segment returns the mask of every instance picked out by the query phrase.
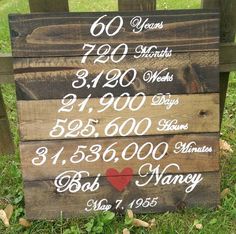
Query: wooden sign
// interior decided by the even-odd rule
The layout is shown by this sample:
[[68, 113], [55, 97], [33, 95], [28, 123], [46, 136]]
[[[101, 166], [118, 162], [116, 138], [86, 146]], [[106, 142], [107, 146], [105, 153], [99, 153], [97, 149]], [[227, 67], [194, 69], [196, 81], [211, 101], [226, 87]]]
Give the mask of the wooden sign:
[[167, 11], [120, 13], [75, 13], [10, 15], [10, 23], [14, 63], [20, 135], [20, 150], [24, 184], [26, 214], [29, 219], [39, 219], [77, 216], [98, 211], [110, 210], [123, 213], [128, 208], [138, 213], [173, 211], [185, 207], [201, 206], [214, 208], [219, 202], [219, 77], [219, 13], [209, 10], [184, 10], [179, 11]]

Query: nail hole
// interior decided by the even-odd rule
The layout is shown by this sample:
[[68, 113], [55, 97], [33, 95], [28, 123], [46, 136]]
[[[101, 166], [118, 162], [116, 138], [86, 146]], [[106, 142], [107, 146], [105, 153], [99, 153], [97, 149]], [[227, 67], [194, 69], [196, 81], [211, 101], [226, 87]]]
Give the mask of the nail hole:
[[199, 112], [199, 116], [204, 117], [208, 115], [208, 111], [202, 110]]

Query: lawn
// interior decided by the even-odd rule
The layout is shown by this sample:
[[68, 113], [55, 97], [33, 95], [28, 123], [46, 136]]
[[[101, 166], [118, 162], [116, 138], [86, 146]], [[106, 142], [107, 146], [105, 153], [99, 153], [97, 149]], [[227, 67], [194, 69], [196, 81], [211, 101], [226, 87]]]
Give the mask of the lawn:
[[[0, 220], [0, 233], [7, 233], [12, 234], [23, 233], [42, 234], [61, 233], [65, 234], [88, 233], [89, 227], [94, 226], [98, 232], [107, 234], [118, 233], [122, 233], [123, 228], [128, 228], [133, 233], [151, 233], [172, 234], [177, 233], [181, 234], [188, 233], [202, 233], [210, 234], [214, 233], [225, 234], [231, 234], [236, 233], [236, 157], [235, 153], [221, 154], [221, 172], [222, 176], [221, 189], [222, 191], [227, 188], [231, 191], [221, 201], [221, 205], [216, 210], [196, 209], [188, 209], [182, 212], [147, 215], [139, 215], [138, 218], [148, 221], [155, 218], [157, 226], [151, 231], [144, 228], [135, 228], [122, 216], [117, 216], [113, 217], [112, 214], [101, 214], [93, 217], [67, 220], [62, 219], [55, 221], [34, 221], [29, 229], [19, 225], [19, 218], [24, 217], [22, 181], [20, 166], [19, 154], [18, 150], [14, 156], [0, 155], [0, 209], [4, 208], [8, 202], [14, 206], [14, 211], [10, 223], [10, 227], [6, 228]], [[222, 138], [230, 144], [234, 152], [236, 152], [236, 95], [235, 91], [236, 87], [236, 73], [231, 73], [230, 82], [221, 134]], [[7, 15], [10, 13], [25, 13], [29, 12], [27, 0], [0, 0], [0, 53], [5, 53], [10, 52], [9, 33]], [[117, 10], [117, 0], [70, 0], [70, 11], [112, 11]], [[19, 139], [17, 129], [17, 123], [15, 90], [14, 85], [3, 85], [2, 89], [7, 108], [14, 140], [17, 148]], [[158, 0], [158, 9], [200, 8], [200, 0]], [[201, 223], [203, 227], [198, 230], [194, 224]]]

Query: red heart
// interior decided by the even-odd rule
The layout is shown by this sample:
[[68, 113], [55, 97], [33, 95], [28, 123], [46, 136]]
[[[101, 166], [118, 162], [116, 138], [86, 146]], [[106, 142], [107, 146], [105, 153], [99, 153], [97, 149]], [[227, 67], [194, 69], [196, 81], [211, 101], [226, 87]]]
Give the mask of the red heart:
[[133, 174], [133, 170], [130, 168], [125, 168], [119, 173], [116, 169], [112, 168], [111, 168], [106, 171], [106, 177], [110, 184], [120, 192], [124, 190], [127, 185], [128, 185], [132, 178]]

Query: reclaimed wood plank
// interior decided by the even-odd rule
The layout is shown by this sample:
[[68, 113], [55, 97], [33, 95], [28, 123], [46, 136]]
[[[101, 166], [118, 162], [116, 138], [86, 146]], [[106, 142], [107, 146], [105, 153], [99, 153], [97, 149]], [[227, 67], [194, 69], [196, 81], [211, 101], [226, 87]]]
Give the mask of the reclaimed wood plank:
[[[236, 71], [236, 47], [235, 43], [221, 43], [220, 46], [220, 53], [219, 51], [220, 59], [220, 64], [219, 68], [220, 72], [225, 72]], [[0, 84], [9, 83], [13, 83], [14, 81], [13, 73], [12, 56], [11, 54], [0, 54], [0, 64], [4, 64], [6, 63], [11, 65], [7, 66], [0, 66]], [[26, 67], [29, 65], [22, 65]], [[38, 57], [38, 61], [41, 61]], [[36, 67], [37, 65], [39, 63], [36, 63]], [[17, 63], [20, 64], [20, 62]], [[49, 64], [48, 64], [48, 65], [52, 66]]]
[[[124, 24], [121, 30], [117, 35], [110, 37], [104, 34], [98, 37], [93, 37], [90, 33], [90, 28], [93, 22], [105, 13], [95, 13], [92, 15], [88, 13], [50, 14], [18, 15], [12, 15], [9, 17], [13, 52], [13, 57], [70, 56], [73, 54], [74, 56], [83, 55], [89, 48], [82, 49], [84, 43], [95, 44], [97, 45], [91, 54], [95, 55], [99, 45], [110, 44], [113, 49], [125, 41], [129, 46], [128, 53], [135, 53], [136, 47], [140, 45], [151, 46], [158, 46], [158, 50], [165, 50], [167, 46], [175, 52], [194, 51], [202, 51], [217, 50], [219, 42], [218, 34], [219, 28], [219, 14], [214, 11], [193, 10], [185, 11], [177, 10], [179, 11], [163, 11], [151, 12], [147, 15], [146, 13], [138, 13], [145, 20], [146, 19], [153, 23], [164, 21], [164, 25], [162, 29], [143, 30], [141, 33], [134, 33], [133, 28], [129, 22], [137, 13], [106, 13], [108, 16], [104, 20], [105, 25], [117, 15], [121, 15], [124, 19]], [[115, 30], [118, 27], [117, 22], [114, 23]], [[117, 53], [121, 53], [119, 49]], [[198, 19], [201, 15], [201, 20]]]
[[220, 48], [220, 72], [225, 72], [236, 71], [236, 43], [221, 43]]
[[6, 112], [5, 105], [2, 93], [1, 86], [0, 88], [0, 119], [4, 119], [6, 115]]
[[202, 5], [202, 8], [205, 9], [219, 9], [220, 7], [220, 0], [203, 0], [201, 1]]
[[152, 11], [156, 9], [156, 0], [128, 0], [130, 1], [124, 0], [118, 0], [118, 7], [119, 11]]
[[[54, 56], [75, 56], [83, 54], [80, 45], [89, 38], [85, 31], [89, 31], [89, 25], [82, 25], [87, 16], [84, 14], [78, 25], [78, 13], [71, 15], [63, 14], [56, 15], [62, 18], [56, 20], [54, 16], [36, 14], [34, 19], [29, 16], [24, 16], [14, 24], [20, 27], [28, 24], [29, 32], [25, 28], [21, 31], [13, 29], [11, 33], [18, 44], [14, 56], [25, 57], [44, 57], [20, 60], [19, 66], [15, 68], [17, 82], [26, 82], [17, 85], [25, 96], [25, 100], [18, 101], [18, 107], [20, 115], [22, 141], [35, 140], [49, 140], [47, 141], [39, 141], [21, 142], [22, 163], [26, 159], [23, 175], [24, 177], [26, 213], [29, 219], [69, 217], [85, 214], [85, 209], [88, 199], [99, 199], [108, 198], [114, 207], [117, 199], [124, 199], [120, 212], [124, 211], [133, 199], [151, 197], [158, 197], [159, 204], [154, 208], [138, 208], [133, 210], [138, 213], [162, 212], [187, 207], [197, 206], [214, 207], [219, 203], [220, 190], [219, 186], [218, 159], [218, 133], [190, 134], [194, 132], [219, 132], [219, 113], [218, 108], [219, 102], [218, 85], [213, 94], [182, 95], [174, 96], [180, 98], [180, 104], [168, 110], [163, 106], [154, 106], [146, 105], [137, 112], [132, 112], [125, 109], [118, 113], [111, 108], [99, 114], [101, 107], [98, 99], [91, 99], [88, 106], [93, 109], [86, 108], [82, 113], [75, 110], [78, 104], [82, 101], [80, 92], [76, 93], [78, 98], [73, 110], [69, 113], [58, 113], [61, 102], [55, 93], [50, 97], [39, 98], [37, 93], [25, 84], [32, 80], [44, 80], [44, 83], [38, 83], [43, 93], [46, 82], [51, 78], [53, 82], [57, 81], [59, 76], [62, 81], [66, 79], [70, 81], [77, 68], [66, 65], [59, 65], [63, 60], [72, 58], [56, 58], [58, 61], [45, 57]], [[164, 172], [164, 176], [191, 178], [196, 170], [203, 179], [190, 194], [186, 193], [186, 184], [179, 182], [169, 185], [162, 185], [154, 180], [160, 176], [159, 171], [155, 171], [153, 181], [143, 187], [137, 187], [137, 181], [144, 184], [149, 176], [153, 174], [150, 168], [150, 175], [144, 170], [142, 175], [138, 171], [139, 163], [131, 160], [127, 163], [119, 159], [116, 163], [105, 164], [102, 160], [92, 164], [70, 165], [62, 160], [70, 160], [71, 156], [62, 159], [61, 164], [55, 165], [50, 161], [49, 154], [45, 166], [39, 166], [35, 172], [31, 162], [36, 146], [43, 144], [53, 150], [57, 150], [62, 144], [66, 144], [66, 151], [73, 154], [73, 145], [80, 144], [88, 144], [90, 148], [93, 142], [101, 142], [105, 148], [118, 138], [119, 144], [117, 150], [120, 154], [121, 148], [130, 143], [130, 139], [136, 139], [142, 144], [145, 139], [152, 139], [153, 144], [157, 144], [157, 139], [168, 139], [170, 144], [174, 144], [175, 139], [189, 139], [197, 137], [198, 144], [214, 144], [214, 152], [206, 154], [176, 155], [167, 155], [161, 160], [157, 162], [149, 161], [151, 166], [163, 167], [177, 160], [181, 167], [179, 171], [165, 171], [173, 174], [168, 174]], [[104, 126], [117, 116], [124, 118], [131, 117], [140, 120], [148, 114], [153, 123], [160, 118], [175, 118], [181, 121], [186, 121], [191, 124], [191, 128], [177, 133], [190, 133], [185, 135], [163, 135], [167, 134], [175, 134], [176, 131], [164, 132], [159, 136], [153, 136], [156, 126], [141, 137], [132, 137], [108, 138], [59, 140], [67, 137], [48, 138], [49, 131], [53, 127], [57, 118], [81, 118], [85, 120], [89, 118], [99, 118], [96, 128], [100, 137], [104, 137]], [[177, 15], [166, 13], [164, 17], [170, 19], [168, 26], [164, 34], [164, 41], [158, 41], [164, 49], [166, 41], [175, 49], [173, 57], [179, 52], [183, 54], [192, 51], [218, 52], [218, 25], [218, 14], [206, 11], [184, 13], [180, 10]], [[173, 67], [173, 72], [178, 74], [177, 79], [184, 81], [184, 94], [191, 93], [200, 93], [208, 89], [214, 78], [218, 81], [217, 69], [218, 59], [213, 66], [201, 66], [198, 62], [190, 64], [187, 68], [187, 75], [177, 66]], [[108, 38], [104, 37], [91, 41], [95, 43], [112, 43], [112, 47], [124, 41], [135, 40], [139, 43], [145, 43], [149, 38], [153, 42], [159, 34], [152, 30], [148, 31], [131, 38], [128, 31], [122, 31], [122, 37]], [[119, 179], [123, 180], [126, 176], [108, 176], [109, 168], [114, 167], [120, 171], [128, 165], [132, 165], [132, 179], [123, 192], [118, 192], [110, 182]], [[63, 172], [74, 174], [73, 180], [67, 182], [74, 184], [70, 188], [72, 192], [59, 193], [54, 184], [64, 183], [67, 177], [54, 180], [57, 175]], [[82, 192], [79, 188], [82, 183], [88, 189], [88, 183], [96, 182], [96, 174], [100, 187], [92, 192]], [[80, 179], [78, 174], [79, 170], [88, 170], [87, 178]], [[169, 39], [168, 31], [177, 35], [178, 43]], [[135, 44], [131, 42], [131, 54], [134, 54]], [[199, 23], [200, 12], [206, 17]], [[206, 27], [210, 29], [209, 34], [205, 33]], [[132, 132], [126, 135], [131, 136], [137, 134]], [[112, 18], [118, 13], [110, 13]], [[47, 90], [54, 87], [52, 85], [45, 88]], [[188, 175], [182, 173], [186, 171], [192, 173]], [[27, 46], [20, 47], [25, 41]], [[120, 104], [126, 102], [123, 97]], [[94, 64], [90, 63], [91, 68], [95, 68]], [[152, 97], [147, 97], [149, 104]], [[96, 19], [89, 16], [91, 21]], [[54, 28], [59, 29], [56, 34]], [[62, 45], [66, 44], [65, 51]], [[207, 86], [204, 78], [207, 77]], [[181, 19], [180, 14], [185, 14]], [[118, 121], [119, 127], [122, 122]], [[178, 23], [174, 21], [179, 18]], [[144, 13], [139, 13], [147, 17]], [[78, 32], [83, 34], [78, 36]], [[127, 130], [124, 126], [123, 130]]]
[[[20, 143], [21, 165], [24, 181], [45, 180], [51, 180], [64, 171], [69, 170], [82, 170], [89, 171], [92, 178], [100, 173], [103, 177], [109, 168], [115, 166], [119, 172], [128, 165], [132, 165], [133, 172], [136, 176], [141, 165], [148, 163], [154, 164], [159, 164], [163, 168], [172, 163], [176, 163], [180, 166], [179, 173], [219, 171], [219, 147], [218, 134], [198, 134], [176, 135], [157, 136], [135, 137], [111, 138], [97, 139], [96, 142], [87, 139], [71, 140], [42, 141], [26, 142]], [[85, 159], [80, 161], [80, 156], [74, 156], [79, 146], [86, 156], [91, 154], [90, 148], [94, 145], [100, 145], [99, 158], [95, 155], [88, 157], [89, 162]], [[150, 143], [155, 147], [162, 143], [156, 154], [152, 158]], [[47, 152], [45, 155], [46, 161], [40, 166], [44, 159], [37, 154], [38, 151], [42, 152], [44, 148], [41, 147], [46, 147]], [[115, 156], [112, 154], [104, 154], [104, 152], [110, 145], [116, 152]], [[136, 143], [139, 147], [146, 145], [142, 149], [140, 154], [135, 153], [135, 147], [133, 143]], [[170, 167], [167, 173], [176, 173], [176, 168]], [[62, 152], [55, 163], [53, 156], [59, 152]], [[166, 149], [163, 142], [168, 144], [166, 155], [162, 156]], [[123, 150], [131, 144], [127, 151]], [[33, 165], [32, 161], [36, 163], [37, 165]], [[143, 172], [148, 172], [146, 168]], [[61, 150], [63, 146], [63, 152]]]
[[[68, 193], [70, 192], [60, 193], [57, 192], [53, 181], [42, 181], [24, 182], [25, 196], [26, 217], [29, 219], [51, 219], [60, 218], [62, 214], [63, 218], [79, 216], [86, 214], [85, 208], [89, 199], [100, 200], [106, 198], [111, 205], [113, 211], [117, 200], [123, 200], [121, 207], [114, 211], [124, 213], [133, 199], [150, 197], [151, 198], [158, 197], [158, 204], [154, 207], [145, 208], [141, 207], [131, 209], [136, 213], [158, 213], [168, 211], [176, 211], [181, 208], [186, 207], [201, 207], [214, 208], [219, 204], [220, 200], [219, 196], [220, 192], [219, 179], [219, 172], [212, 173], [202, 173], [203, 180], [199, 183], [191, 193], [186, 193], [185, 190], [187, 186], [186, 184], [166, 185], [159, 184], [155, 186], [155, 180], [143, 187], [138, 187], [135, 185], [135, 181], [146, 181], [146, 179], [134, 176], [129, 184], [123, 192], [119, 192], [109, 184], [106, 178], [100, 176], [100, 189], [93, 192], [84, 192]], [[88, 182], [93, 182], [95, 178], [90, 178], [86, 179], [82, 179], [81, 183]]]
[[69, 11], [69, 7], [68, 0], [33, 0], [29, 0], [30, 12], [67, 12]]
[[0, 155], [7, 154], [14, 154], [14, 145], [13, 140], [11, 134], [10, 127], [8, 119], [3, 98], [1, 88], [0, 89]]
[[[86, 64], [81, 64], [81, 57], [42, 58], [22, 59], [15, 59], [14, 66], [14, 70], [16, 83], [17, 99], [22, 100], [62, 99], [67, 93], [75, 93], [80, 98], [85, 98], [90, 94], [94, 97], [101, 97], [108, 92], [112, 92], [114, 96], [118, 96], [124, 92], [128, 92], [132, 97], [139, 92], [143, 92], [147, 95], [154, 95], [157, 93], [167, 93], [171, 91], [172, 94], [190, 93], [208, 93], [219, 92], [218, 79], [218, 52], [182, 53], [173, 55], [172, 58], [151, 60], [145, 58], [135, 59], [131, 56], [127, 56], [124, 60], [115, 66], [118, 69], [123, 73], [133, 67], [137, 72], [137, 77], [131, 85], [127, 87], [122, 87], [119, 82], [115, 88], [103, 87], [108, 81], [106, 78], [106, 74], [113, 69], [115, 65], [111, 62], [104, 64], [93, 64], [94, 58], [91, 56]], [[84, 88], [76, 89], [72, 88], [72, 82], [77, 80], [76, 74], [79, 69], [85, 69], [90, 73], [86, 78], [87, 82]], [[104, 71], [100, 79], [96, 88], [87, 88], [87, 86], [92, 87], [93, 83], [91, 81], [95, 79], [101, 71]], [[130, 70], [125, 77], [126, 82], [133, 77], [134, 72]], [[154, 77], [147, 78], [151, 71]], [[164, 77], [164, 81], [157, 81], [160, 77]]]
[[[171, 109], [167, 111], [167, 107], [163, 105], [159, 106], [151, 105], [153, 97], [151, 96], [146, 97], [145, 105], [137, 111], [132, 111], [126, 107], [120, 112], [115, 110], [111, 107], [103, 111], [100, 111], [105, 108], [99, 104], [99, 99], [90, 99], [88, 108], [81, 112], [76, 108], [84, 99], [75, 100], [74, 106], [70, 113], [66, 112], [58, 112], [62, 105], [60, 100], [21, 101], [17, 101], [18, 110], [20, 133], [22, 141], [35, 140], [58, 139], [71, 138], [68, 129], [70, 121], [73, 121], [79, 119], [83, 122], [83, 126], [88, 123], [88, 119], [94, 119], [95, 122], [92, 124], [96, 129], [95, 133], [90, 136], [90, 138], [105, 137], [105, 128], [109, 122], [119, 117], [115, 123], [121, 126], [125, 120], [132, 117], [136, 119], [136, 124], [148, 116], [152, 122], [151, 126], [150, 126], [145, 129], [149, 120], [145, 120], [139, 127], [140, 133], [144, 131], [144, 135], [171, 134], [195, 132], [219, 132], [219, 120], [218, 116], [219, 94], [196, 94], [194, 95], [171, 95], [172, 99], [178, 100], [179, 104], [171, 107]], [[61, 123], [65, 131], [62, 136], [58, 128], [53, 134], [60, 136], [55, 138], [49, 135], [50, 130], [55, 126], [57, 119], [61, 119], [66, 123]], [[165, 121], [165, 119], [168, 121], [177, 120], [171, 125], [182, 125], [183, 128], [167, 131], [162, 125]], [[122, 107], [127, 98], [124, 97], [120, 98], [119, 107]], [[78, 138], [83, 138], [82, 134], [77, 135], [78, 131], [77, 130], [73, 132]], [[124, 126], [124, 133], [126, 133], [131, 125]], [[135, 135], [134, 131], [130, 131], [129, 136]], [[118, 132], [111, 136], [121, 136]], [[135, 108], [139, 105], [139, 101], [134, 104]], [[142, 100], [138, 96], [136, 100]]]
[[11, 135], [9, 123], [7, 119], [1, 119], [0, 117], [0, 155], [9, 155], [14, 154], [15, 151], [14, 146], [13, 140]]
[[[36, 12], [69, 12], [69, 7], [68, 0], [29, 0], [29, 4], [30, 10], [31, 13]], [[14, 83], [13, 70], [13, 65], [12, 56], [8, 54], [4, 54], [6, 55], [0, 53], [0, 84], [5, 83]]]
[[14, 83], [13, 72], [13, 61], [12, 56], [8, 54], [4, 54], [0, 53], [0, 84], [9, 83]]
[[[204, 9], [206, 9], [219, 8], [220, 10], [221, 15], [220, 26], [220, 42], [223, 43], [233, 42], [235, 41], [236, 23], [235, 10], [236, 12], [236, 1], [234, 0], [230, 0], [226, 1], [222, 0], [202, 0], [202, 5]], [[229, 74], [228, 72], [224, 72], [220, 74], [220, 118], [222, 124], [222, 122], [226, 97], [228, 86], [229, 78]]]

